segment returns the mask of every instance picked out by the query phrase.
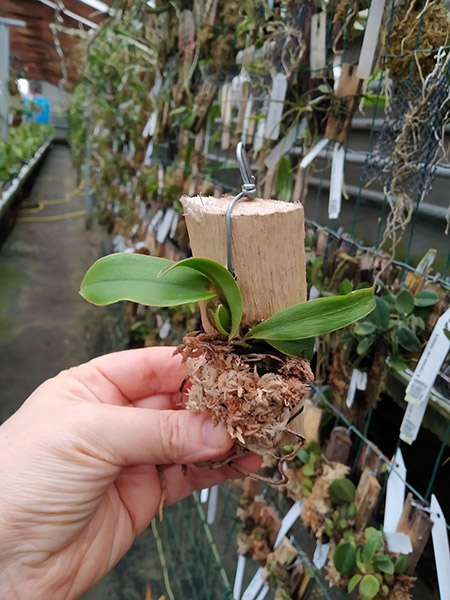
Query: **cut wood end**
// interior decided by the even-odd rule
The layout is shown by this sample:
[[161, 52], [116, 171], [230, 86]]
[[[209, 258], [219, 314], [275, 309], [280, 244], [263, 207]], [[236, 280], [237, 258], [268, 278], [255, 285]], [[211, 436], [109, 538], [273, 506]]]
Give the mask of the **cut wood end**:
[[[275, 213], [289, 213], [298, 212], [303, 213], [303, 206], [300, 204], [295, 204], [269, 199], [256, 198], [251, 200], [243, 199], [236, 204], [233, 210], [232, 217], [247, 216], [260, 216], [271, 215]], [[225, 216], [229, 204], [233, 198], [230, 194], [219, 198], [213, 197], [197, 196], [191, 197], [187, 196], [183, 196], [180, 200], [183, 206], [185, 213], [192, 217], [197, 223], [201, 215], [206, 213]]]

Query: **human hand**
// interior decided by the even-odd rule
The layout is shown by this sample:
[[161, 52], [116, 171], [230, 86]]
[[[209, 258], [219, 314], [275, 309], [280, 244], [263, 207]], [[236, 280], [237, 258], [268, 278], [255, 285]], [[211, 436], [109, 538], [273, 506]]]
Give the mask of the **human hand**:
[[[179, 388], [185, 374], [179, 357], [172, 357], [173, 348], [151, 348], [110, 354], [64, 372], [40, 386], [14, 415], [0, 427], [0, 598], [27, 600], [70, 600], [78, 597], [103, 577], [131, 546], [136, 536], [146, 528], [158, 510], [162, 491], [156, 465], [165, 465], [166, 504], [172, 504], [188, 496], [193, 490], [208, 487], [239, 475], [229, 466], [214, 470], [192, 466], [195, 462], [221, 458], [234, 444], [222, 426], [214, 428], [207, 416], [190, 414], [179, 405]], [[260, 464], [259, 457], [249, 456], [238, 460], [246, 469], [255, 470]], [[182, 474], [181, 464], [188, 464], [187, 475]]]

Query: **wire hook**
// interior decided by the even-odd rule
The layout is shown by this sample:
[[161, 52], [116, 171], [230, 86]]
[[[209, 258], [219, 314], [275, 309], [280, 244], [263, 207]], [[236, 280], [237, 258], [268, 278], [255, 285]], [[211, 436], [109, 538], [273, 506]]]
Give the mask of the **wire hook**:
[[244, 197], [250, 199], [254, 199], [256, 196], [256, 187], [255, 178], [252, 174], [243, 142], [238, 142], [236, 150], [236, 156], [243, 183], [241, 188], [241, 192], [236, 195], [227, 207], [226, 216], [226, 239], [227, 261], [227, 268], [234, 277], [232, 262], [232, 223], [231, 218], [233, 209], [236, 203]]

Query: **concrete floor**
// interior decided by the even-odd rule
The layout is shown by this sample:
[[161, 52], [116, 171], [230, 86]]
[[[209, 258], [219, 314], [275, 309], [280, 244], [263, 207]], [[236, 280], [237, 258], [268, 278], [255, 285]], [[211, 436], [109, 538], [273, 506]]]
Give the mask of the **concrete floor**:
[[[9, 416], [41, 382], [68, 367], [90, 359], [95, 355], [112, 349], [110, 316], [107, 311], [89, 305], [78, 294], [79, 284], [87, 268], [99, 257], [102, 241], [98, 232], [85, 230], [84, 216], [51, 222], [16, 223], [0, 250], [0, 422]], [[21, 206], [36, 205], [39, 200], [62, 201], [76, 186], [76, 176], [71, 164], [70, 150], [64, 146], [52, 146], [30, 191]], [[48, 206], [38, 213], [21, 210], [18, 216], [37, 217], [57, 215], [83, 209], [83, 197], [76, 196], [66, 203]]]

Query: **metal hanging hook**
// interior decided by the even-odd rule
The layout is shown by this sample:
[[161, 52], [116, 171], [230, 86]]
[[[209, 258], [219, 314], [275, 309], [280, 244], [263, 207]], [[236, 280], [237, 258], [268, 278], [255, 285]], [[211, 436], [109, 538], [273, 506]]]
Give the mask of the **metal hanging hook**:
[[227, 261], [227, 268], [234, 277], [234, 274], [232, 264], [232, 222], [231, 218], [233, 209], [236, 203], [244, 197], [250, 199], [254, 199], [256, 196], [256, 187], [255, 178], [251, 171], [246, 152], [243, 143], [239, 142], [236, 149], [236, 156], [239, 168], [243, 181], [240, 193], [236, 195], [227, 207], [226, 216], [226, 239]]

